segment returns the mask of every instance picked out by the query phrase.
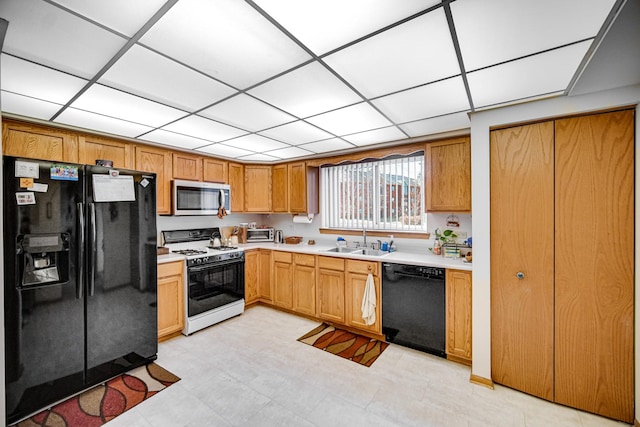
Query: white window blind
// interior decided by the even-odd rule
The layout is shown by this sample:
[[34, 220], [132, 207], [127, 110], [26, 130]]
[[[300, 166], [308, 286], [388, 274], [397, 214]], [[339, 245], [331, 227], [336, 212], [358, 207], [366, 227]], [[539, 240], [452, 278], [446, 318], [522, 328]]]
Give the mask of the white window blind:
[[424, 170], [424, 156], [419, 154], [372, 161], [321, 167], [321, 208], [323, 227], [328, 228], [353, 229], [366, 229], [412, 231], [426, 231], [423, 184]]

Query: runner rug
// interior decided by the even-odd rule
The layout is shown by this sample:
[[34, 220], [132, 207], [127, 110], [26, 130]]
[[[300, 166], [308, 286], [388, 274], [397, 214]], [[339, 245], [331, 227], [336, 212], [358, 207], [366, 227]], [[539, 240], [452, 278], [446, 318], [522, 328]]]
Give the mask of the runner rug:
[[355, 362], [365, 366], [370, 367], [382, 352], [388, 347], [388, 343], [360, 335], [328, 325], [324, 323], [298, 339], [299, 341], [312, 346]]
[[53, 426], [58, 427], [94, 427], [102, 425], [147, 399], [153, 396], [181, 379], [153, 362], [147, 365], [139, 367], [83, 392], [16, 424], [17, 427]]

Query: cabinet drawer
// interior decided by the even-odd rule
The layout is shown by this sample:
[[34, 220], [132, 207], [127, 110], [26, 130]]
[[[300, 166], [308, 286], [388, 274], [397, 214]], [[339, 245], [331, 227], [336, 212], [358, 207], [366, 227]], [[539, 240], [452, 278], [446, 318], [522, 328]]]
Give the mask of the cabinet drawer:
[[367, 274], [371, 273], [375, 276], [378, 275], [378, 263], [376, 262], [367, 261], [347, 260], [346, 263], [348, 272]]
[[315, 257], [314, 255], [302, 254], [295, 254], [294, 256], [294, 260], [296, 265], [301, 265], [313, 267], [315, 266]]
[[183, 261], [178, 261], [176, 262], [170, 262], [166, 263], [158, 264], [158, 278], [172, 276], [177, 275], [181, 275], [183, 271], [184, 265]]
[[292, 261], [292, 253], [288, 252], [273, 251], [272, 255], [273, 259], [274, 262], [278, 262], [291, 263]]
[[345, 266], [344, 259], [339, 258], [319, 256], [318, 259], [318, 264], [320, 268], [332, 270], [343, 271]]

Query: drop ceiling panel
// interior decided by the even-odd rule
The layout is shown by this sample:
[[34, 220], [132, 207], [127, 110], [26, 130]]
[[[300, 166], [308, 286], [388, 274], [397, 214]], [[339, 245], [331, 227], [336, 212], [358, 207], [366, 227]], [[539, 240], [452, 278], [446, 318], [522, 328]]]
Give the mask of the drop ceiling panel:
[[236, 92], [232, 88], [141, 46], [132, 46], [103, 76], [99, 82], [134, 94], [192, 112], [196, 111], [224, 98]]
[[35, 98], [64, 105], [81, 89], [88, 83], [88, 81], [45, 67], [4, 54], [0, 57], [1, 63], [2, 87], [5, 90]]
[[327, 52], [418, 12], [439, 3], [439, 1], [411, 0], [404, 0], [400, 2], [396, 0], [320, 0], [310, 1], [288, 0], [254, 0], [257, 4], [314, 52], [319, 55]]
[[400, 140], [407, 137], [402, 132], [393, 126], [380, 129], [378, 129], [345, 136], [342, 138], [357, 146], [362, 146], [386, 142]]
[[164, 130], [175, 132], [213, 142], [218, 142], [246, 134], [246, 132], [199, 116], [189, 116], [163, 127]]
[[57, 104], [32, 98], [2, 90], [1, 95], [0, 104], [2, 107], [3, 111], [9, 111], [13, 114], [21, 115], [26, 117], [30, 117], [43, 120], [47, 120], [55, 114], [62, 106]]
[[214, 144], [202, 147], [197, 150], [203, 152], [229, 158], [235, 158], [252, 154], [254, 154], [250, 151], [231, 146], [226, 145], [221, 143]]
[[41, 0], [2, 0], [2, 17], [10, 22], [4, 42], [3, 51], [42, 64], [86, 78], [90, 78], [102, 68], [124, 45], [127, 40]]
[[76, 100], [71, 105], [72, 107], [88, 111], [154, 127], [158, 127], [184, 116], [184, 112], [129, 94], [110, 88], [100, 85], [94, 84]]
[[543, 0], [533, 1], [517, 0], [458, 0], [450, 4], [466, 70], [471, 71], [490, 65], [595, 36], [614, 5], [615, 0]]
[[140, 139], [148, 141], [155, 142], [175, 147], [187, 149], [194, 149], [211, 143], [205, 140], [160, 129], [156, 129], [141, 136]]
[[134, 35], [162, 6], [167, 0], [146, 0], [142, 1], [120, 0], [98, 1], [76, 0], [54, 0], [55, 2], [80, 14], [90, 19], [113, 29], [130, 37]]
[[73, 108], [67, 108], [56, 118], [55, 122], [59, 123], [112, 134], [122, 135], [128, 137], [134, 137], [144, 132], [148, 132], [151, 128], [147, 126], [94, 113]]
[[413, 122], [405, 123], [399, 126], [403, 130], [411, 137], [415, 137], [434, 134], [451, 131], [470, 128], [470, 121], [468, 116], [468, 112], [459, 112], [461, 113], [450, 114]]
[[223, 142], [224, 144], [235, 147], [255, 152], [262, 152], [277, 149], [289, 147], [289, 145], [255, 134], [251, 134]]
[[519, 60], [469, 73], [468, 80], [474, 104], [477, 108], [490, 105], [522, 99], [548, 93], [562, 91], [566, 88], [591, 43], [588, 41], [563, 48], [532, 56]]
[[249, 93], [265, 101], [298, 117], [303, 118], [362, 101], [361, 98], [321, 65], [314, 62], [252, 89]]
[[391, 124], [387, 119], [367, 103], [362, 103], [343, 108], [306, 119], [307, 121], [329, 132], [339, 136], [376, 128], [382, 128]]
[[287, 148], [276, 150], [264, 153], [280, 159], [289, 159], [308, 156], [314, 153], [307, 150], [302, 149], [298, 147], [291, 147]]
[[311, 151], [315, 153], [325, 153], [333, 151], [343, 150], [350, 149], [354, 148], [354, 144], [349, 143], [341, 139], [337, 138], [332, 138], [332, 139], [315, 142], [302, 145], [299, 147]]
[[359, 91], [369, 98], [378, 96], [460, 74], [460, 69], [444, 12], [440, 7], [429, 13], [335, 53], [325, 58], [326, 63], [345, 78]]
[[260, 134], [276, 139], [280, 141], [295, 145], [299, 145], [304, 143], [316, 141], [333, 137], [334, 136], [303, 121], [299, 121], [287, 124], [260, 132]]
[[251, 131], [257, 131], [276, 126], [289, 122], [295, 121], [296, 118], [250, 96], [243, 94], [239, 94], [202, 111], [197, 114]]
[[245, 2], [234, 0], [193, 0], [180, 1], [172, 8], [142, 37], [141, 42], [205, 73], [239, 88], [246, 88], [280, 72], [284, 71], [309, 59], [309, 55], [272, 25]]
[[432, 117], [444, 114], [466, 110], [470, 108], [464, 85], [460, 76], [445, 80], [377, 99], [372, 102], [395, 123], [400, 123]]

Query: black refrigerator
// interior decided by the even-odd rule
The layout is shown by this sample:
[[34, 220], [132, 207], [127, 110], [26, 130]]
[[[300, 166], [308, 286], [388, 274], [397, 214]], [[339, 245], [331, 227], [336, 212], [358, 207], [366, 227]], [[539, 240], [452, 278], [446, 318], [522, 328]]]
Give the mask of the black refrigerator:
[[155, 174], [111, 168], [18, 158], [4, 156], [3, 162], [4, 290], [6, 408], [8, 425], [66, 397], [155, 359], [157, 354], [157, 274], [156, 191]]

